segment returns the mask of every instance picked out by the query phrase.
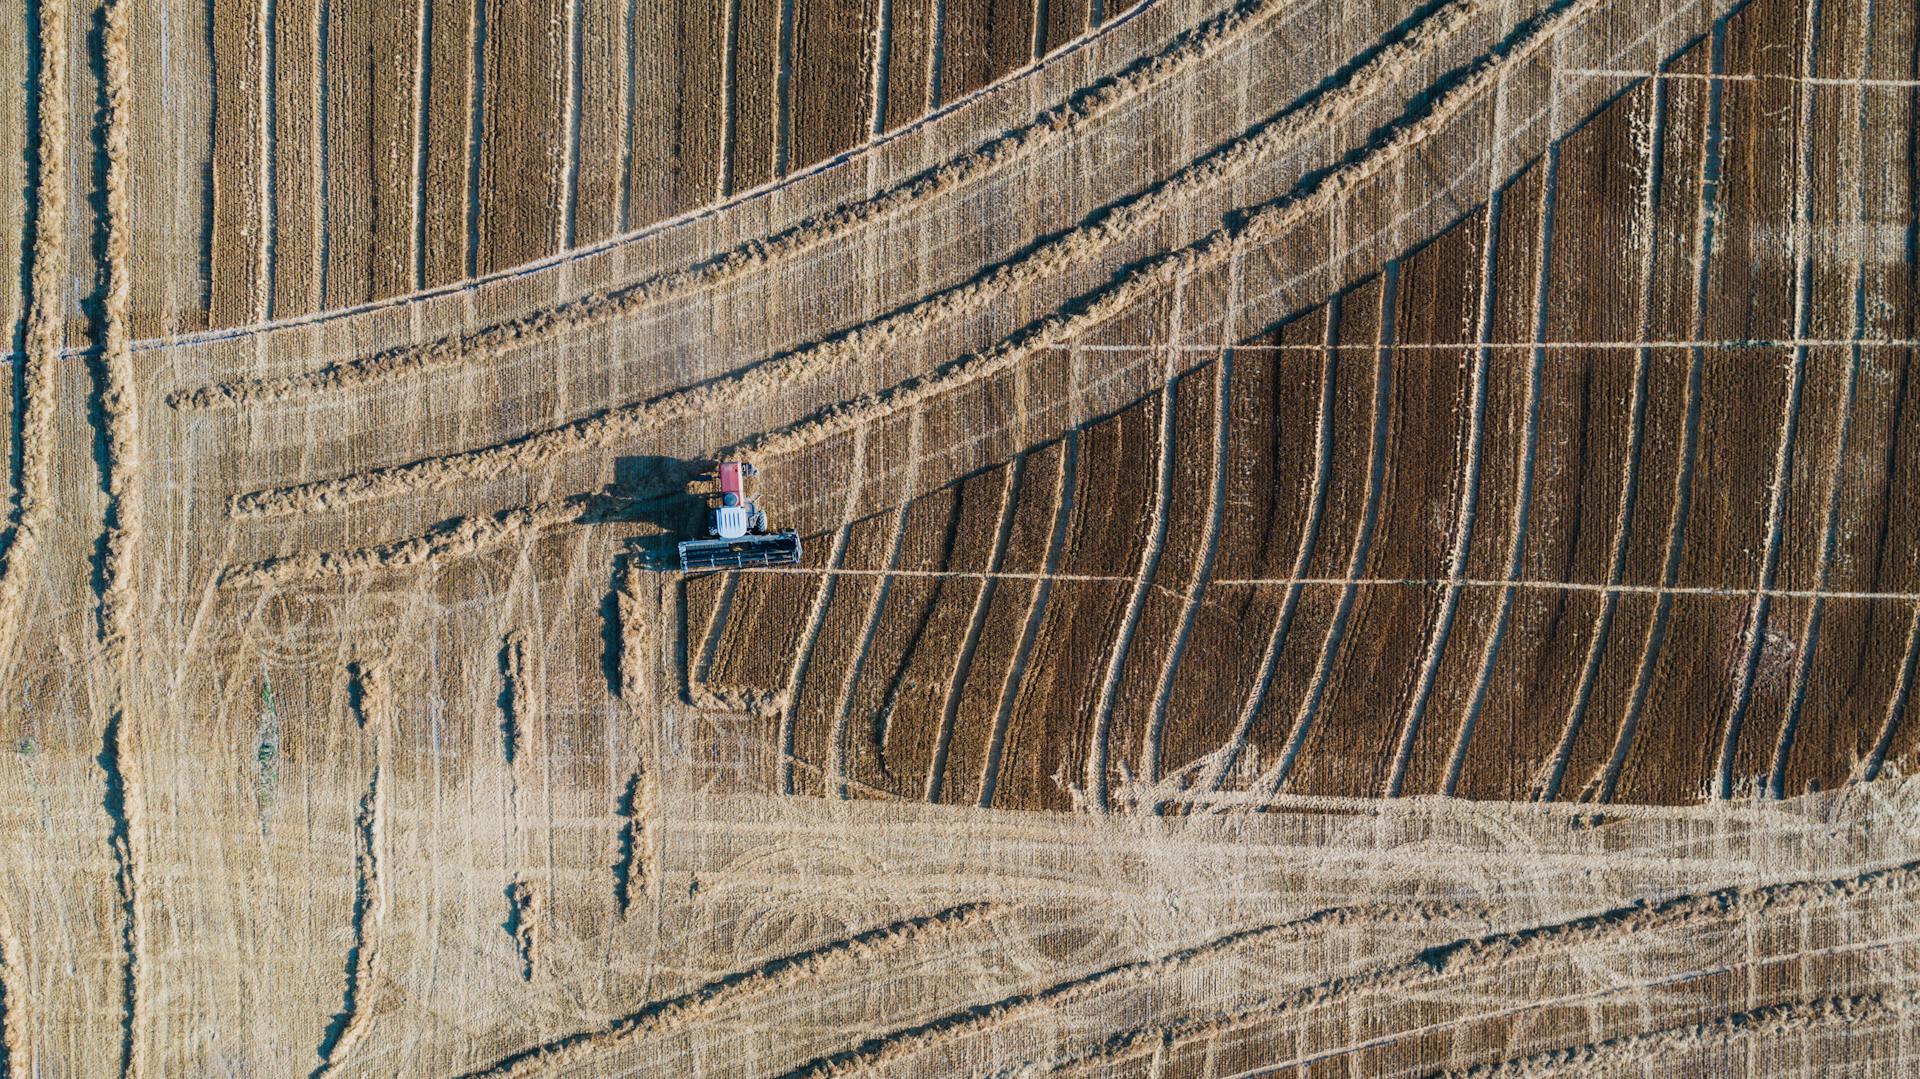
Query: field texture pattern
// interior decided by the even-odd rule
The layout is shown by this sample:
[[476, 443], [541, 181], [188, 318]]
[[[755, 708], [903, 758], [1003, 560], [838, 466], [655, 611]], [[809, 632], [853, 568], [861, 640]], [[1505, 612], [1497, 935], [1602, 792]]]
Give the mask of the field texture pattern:
[[[1920, 12], [1907, 0], [1148, 0], [25, 0], [0, 26], [0, 253], [20, 267], [0, 292], [7, 339], [0, 641], [0, 1076], [215, 1075], [1161, 1076], [1914, 1075], [1920, 1055]], [[753, 460], [762, 507], [806, 546], [799, 566], [681, 577], [672, 548], [701, 529], [711, 461]]]

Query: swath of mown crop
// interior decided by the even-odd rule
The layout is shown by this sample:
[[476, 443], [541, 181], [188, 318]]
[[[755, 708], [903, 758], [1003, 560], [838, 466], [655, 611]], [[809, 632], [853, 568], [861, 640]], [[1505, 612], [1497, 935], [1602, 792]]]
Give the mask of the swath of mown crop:
[[[1226, 394], [1226, 503], [1267, 508], [1222, 516], [1212, 598], [1183, 631], [1180, 604], [1213, 520], [1197, 465], [1179, 465], [1167, 499], [1169, 547], [1151, 573], [1135, 648], [1108, 694], [1113, 634], [1063, 629], [1087, 594], [1107, 595], [1097, 625], [1120, 617], [1139, 562], [1087, 563], [1088, 507], [1152, 506], [1159, 451], [1202, 462], [1210, 418], [1181, 379], [1167, 441], [1114, 465], [1102, 424], [1078, 430], [1074, 521], [1003, 730], [988, 739], [1000, 804], [1069, 806], [1103, 776], [1115, 783], [1172, 774], [1180, 802], [1274, 794], [1464, 793], [1479, 796], [1688, 800], [1713, 789], [1723, 766], [1742, 791], [1799, 791], [1783, 777], [1821, 768], [1826, 785], [1864, 776], [1906, 746], [1913, 606], [1895, 577], [1853, 569], [1848, 594], [1824, 599], [1840, 564], [1824, 537], [1880, 536], [1848, 528], [1834, 484], [1844, 447], [1804, 450], [1785, 480], [1805, 492], [1768, 524], [1789, 382], [1771, 347], [1721, 344], [1704, 313], [1725, 231], [1790, 230], [1791, 185], [1767, 191], [1756, 159], [1723, 160], [1750, 115], [1726, 108], [1721, 83], [1682, 77], [1742, 64], [1739, 33], [1725, 29], [1677, 54], [1654, 79], [1623, 79], [1620, 95], [1497, 192], [1498, 224], [1480, 210], [1330, 305], [1331, 320], [1296, 320], [1261, 354], [1238, 352]], [[1906, 352], [1885, 349], [1879, 390], [1861, 390], [1875, 348], [1812, 350], [1798, 392], [1801, 411], [1889, 432]], [[1284, 370], [1292, 380], [1279, 456], [1241, 449], [1273, 422], [1248, 393]], [[1840, 686], [1815, 674], [1843, 661], [1797, 639], [1815, 605], [1867, 679]], [[992, 630], [975, 639], [962, 698], [983, 709], [978, 656], [1006, 648], [1017, 621], [996, 598]], [[1702, 725], [1733, 710], [1744, 720], [1727, 765]], [[1775, 598], [1772, 633], [1754, 643], [1750, 588]], [[1087, 485], [1114, 470], [1146, 479], [1112, 495]], [[1715, 211], [1744, 168], [1754, 170], [1735, 214]], [[1166, 670], [1167, 725], [1153, 742], [1158, 670]], [[898, 645], [891, 622], [873, 634], [885, 668]], [[1626, 304], [1583, 299], [1595, 273]], [[1232, 685], [1228, 709], [1192, 686]], [[1873, 466], [1883, 477], [1911, 455], [1899, 448]], [[1762, 565], [1770, 544], [1782, 553], [1776, 579]], [[1211, 658], [1221, 637], [1233, 639], [1232, 661]], [[1741, 340], [1790, 333], [1756, 324]], [[1117, 721], [1100, 713], [1107, 698], [1122, 702]], [[902, 615], [898, 632], [910, 640], [918, 620]]]
[[[589, 295], [527, 317], [419, 345], [405, 345], [301, 375], [222, 383], [172, 395], [175, 407], [200, 407], [279, 399], [307, 392], [367, 385], [434, 369], [458, 361], [476, 362], [510, 346], [529, 344], [562, 331], [584, 328], [698, 288], [714, 287], [767, 264], [797, 255], [863, 224], [883, 220], [996, 173], [1030, 153], [1068, 136], [1209, 58], [1258, 27], [1280, 9], [1272, 0], [1249, 0], [1185, 33], [1164, 49], [1042, 111], [1022, 125], [863, 200], [848, 203], [770, 237], [757, 238], [694, 266]], [[705, 174], [695, 168], [716, 118], [696, 113], [658, 118], [676, 137], [670, 144], [641, 130], [635, 153], [664, 152], [672, 167], [664, 178], [636, 171], [631, 181], [639, 197], [667, 198], [685, 208], [707, 197]], [[451, 205], [437, 211], [429, 198], [430, 237], [443, 237], [472, 223], [471, 214], [455, 217]], [[691, 67], [673, 76], [689, 89], [681, 108], [691, 109], [709, 96], [695, 92], [711, 75]], [[429, 177], [429, 190], [439, 195], [449, 183], [467, 183], [452, 173], [452, 162]], [[696, 42], [715, 31], [703, 23], [689, 22], [681, 30]], [[429, 167], [443, 159], [429, 146]], [[435, 90], [432, 100], [444, 104], [448, 95]], [[466, 123], [464, 111], [451, 119]]]

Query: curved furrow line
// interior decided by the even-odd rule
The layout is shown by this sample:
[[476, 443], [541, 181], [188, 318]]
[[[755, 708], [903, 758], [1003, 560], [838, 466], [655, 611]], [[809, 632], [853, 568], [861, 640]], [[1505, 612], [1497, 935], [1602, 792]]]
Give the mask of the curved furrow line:
[[430, 372], [457, 363], [489, 360], [506, 350], [605, 323], [694, 292], [717, 287], [837, 239], [861, 227], [885, 221], [986, 178], [1091, 125], [1235, 43], [1289, 5], [1276, 0], [1245, 0], [1231, 9], [1186, 31], [1165, 49], [1074, 93], [1068, 100], [1034, 116], [1030, 121], [868, 198], [840, 206], [770, 236], [753, 238], [699, 264], [590, 294], [467, 333], [446, 335], [427, 343], [397, 346], [360, 359], [333, 364], [295, 375], [233, 380], [172, 393], [167, 400], [178, 409], [200, 409], [288, 399], [315, 393], [356, 389]]
[[1085, 766], [1085, 789], [1091, 809], [1102, 814], [1109, 809], [1109, 763], [1112, 716], [1128, 655], [1150, 592], [1155, 587], [1159, 561], [1165, 548], [1174, 472], [1174, 433], [1172, 428], [1176, 418], [1175, 363], [1178, 357], [1184, 294], [1183, 280], [1176, 280], [1173, 290], [1172, 339], [1174, 347], [1168, 348], [1159, 395], [1154, 499], [1148, 519], [1146, 543], [1142, 547], [1127, 608], [1106, 650], [1107, 666], [1093, 716], [1094, 724]]
[[[1689, 374], [1684, 399], [1684, 420], [1678, 472], [1669, 515], [1662, 582], [1663, 590], [1677, 585], [1690, 511], [1702, 408], [1705, 347], [1690, 348]], [[1697, 220], [1697, 248], [1694, 291], [1693, 337], [1704, 340], [1709, 299], [1708, 276], [1719, 210], [1718, 197], [1722, 147], [1720, 116], [1722, 84], [1718, 81], [1709, 83], [1707, 136], [1702, 152], [1700, 205]], [[1661, 591], [1645, 637], [1634, 685], [1607, 763], [1582, 794], [1596, 793], [1600, 802], [1612, 802], [1646, 702], [1673, 605], [1673, 592]], [[1710, 49], [1710, 73], [1724, 74], [1727, 18], [1716, 21]], [[1570, 722], [1555, 773], [1563, 775], [1580, 722]], [[1546, 797], [1558, 797], [1560, 785], [1557, 781]]]
[[[1056, 476], [1052, 524], [1043, 565], [1044, 574], [1037, 580], [1031, 593], [1020, 639], [1008, 662], [997, 698], [995, 720], [982, 769], [978, 807], [990, 809], [996, 790], [1012, 716], [1024, 683], [1024, 674], [1051, 597], [1051, 591], [1064, 554], [1066, 539], [1074, 508], [1074, 494], [1078, 476], [1079, 433], [1077, 428], [1068, 430], [1063, 439], [1060, 463]], [[939, 792], [930, 781], [928, 801], [936, 801]], [[1916, 625], [1920, 627], [1920, 612], [1916, 612]]]
[[1859, 774], [1861, 781], [1870, 782], [1879, 776], [1894, 738], [1903, 721], [1910, 688], [1915, 679], [1916, 667], [1920, 665], [1920, 602], [1914, 602], [1900, 672], [1890, 693], [1881, 732], [1867, 760], [1862, 763]]
[[953, 935], [974, 927], [998, 911], [989, 903], [968, 903], [897, 921], [721, 976], [678, 996], [652, 1002], [599, 1028], [570, 1034], [511, 1054], [486, 1067], [464, 1073], [461, 1079], [497, 1079], [543, 1074], [615, 1048], [700, 1022], [725, 1008], [812, 983], [846, 962], [878, 960], [927, 939]]
[[[1455, 512], [1447, 571], [1450, 579], [1463, 578], [1477, 520], [1476, 511], [1482, 469], [1489, 373], [1492, 351], [1487, 345], [1493, 335], [1494, 293], [1497, 277], [1497, 251], [1504, 200], [1498, 183], [1497, 156], [1489, 166], [1486, 220], [1482, 243], [1478, 304], [1475, 320], [1475, 350], [1467, 414], [1466, 459]], [[1458, 610], [1462, 589], [1458, 583], [1448, 584], [1441, 607], [1429, 631], [1422, 664], [1406, 714], [1395, 758], [1383, 794], [1387, 797], [1399, 797]], [[1505, 93], [1496, 95], [1494, 129], [1501, 132]]]
[[940, 724], [928, 770], [926, 801], [938, 803], [943, 789], [945, 771], [965, 686], [970, 676], [988, 614], [998, 587], [1014, 519], [1015, 504], [1025, 477], [1028, 457], [1021, 453], [1008, 465], [987, 570], [981, 577], [959, 653], [944, 693]]
[[[1851, 334], [1855, 341], [1849, 346], [1839, 427], [1832, 465], [1827, 475], [1828, 493], [1816, 572], [1816, 589], [1824, 592], [1830, 584], [1834, 557], [1840, 533], [1841, 494], [1845, 477], [1845, 464], [1851, 441], [1863, 348], [1859, 341], [1866, 333], [1867, 264], [1864, 256], [1855, 260], [1852, 291], [1853, 303]], [[1823, 624], [1825, 596], [1814, 598], [1801, 632], [1801, 654], [1792, 677], [1787, 716], [1778, 733], [1772, 763], [1764, 790], [1774, 798], [1783, 797], [1789, 759], [1794, 745]], [[1855, 78], [1867, 79], [1873, 39], [1870, 7], [1868, 17], [1861, 20], [1860, 65]], [[1856, 136], [1864, 146], [1867, 133], [1868, 97], [1865, 85], [1856, 88]], [[1855, 221], [1864, 227], [1867, 220], [1866, 174], [1860, 174], [1854, 184]]]
[[1269, 797], [1279, 792], [1289, 779], [1311, 731], [1343, 644], [1347, 623], [1359, 592], [1355, 582], [1364, 574], [1371, 552], [1384, 482], [1392, 404], [1392, 352], [1394, 333], [1393, 313], [1397, 304], [1399, 265], [1396, 261], [1387, 263], [1381, 294], [1372, 405], [1372, 430], [1362, 519], [1357, 526], [1339, 602], [1323, 639], [1312, 680], [1301, 697], [1282, 757], [1255, 785]]
[[[852, 711], [856, 689], [871, 654], [894, 579], [892, 573], [882, 573], [863, 617], [860, 644], [843, 673], [833, 717], [828, 753], [826, 794], [847, 798], [848, 757]], [[923, 460], [925, 412], [916, 412], [909, 420], [907, 456], [909, 466], [895, 517], [886, 565], [887, 570], [899, 570], [912, 506], [918, 486]], [[883, 730], [874, 739], [879, 748], [878, 755], [884, 771], [886, 740]], [[797, 682], [793, 687], [789, 709], [797, 709], [801, 687]], [[897, 689], [899, 681], [896, 677], [888, 684]], [[883, 708], [881, 713], [884, 717], [891, 708]]]
[[[1163, 738], [1178, 668], [1184, 657], [1201, 604], [1213, 576], [1227, 501], [1230, 393], [1234, 351], [1227, 348], [1215, 362], [1214, 415], [1212, 470], [1207, 515], [1198, 558], [1186, 585], [1179, 622], [1160, 672], [1152, 711], [1142, 747], [1139, 774], [1148, 788], [1159, 782]], [[1157, 801], [1148, 807], [1152, 813], [1162, 811]], [[1228, 285], [1230, 297], [1237, 287], [1237, 283]]]
[[[441, 490], [510, 469], [536, 469], [564, 457], [636, 438], [664, 423], [774, 395], [802, 381], [818, 380], [995, 303], [1008, 293], [1052, 281], [1126, 240], [1137, 237], [1192, 200], [1307, 139], [1313, 139], [1393, 85], [1474, 20], [1479, 0], [1453, 0], [1402, 38], [1382, 48], [1339, 88], [1323, 91], [1309, 106], [1285, 108], [1142, 191], [1107, 205], [1076, 226], [958, 285], [922, 298], [880, 318], [714, 379], [494, 445], [337, 478], [250, 492], [234, 499], [229, 512], [242, 519], [325, 511], [373, 499]], [[1543, 35], [1525, 34], [1523, 47], [1485, 57], [1472, 76], [1425, 108], [1422, 120], [1403, 124], [1391, 138], [1360, 152], [1356, 161], [1305, 183], [1315, 196], [1291, 196], [1238, 216], [1239, 223], [1218, 229], [1199, 243], [1133, 270], [1075, 315], [1061, 314], [1032, 325], [1017, 346], [950, 364], [946, 371], [976, 369], [982, 357], [998, 355], [997, 369], [1096, 316], [1226, 256], [1236, 236], [1270, 238], [1282, 224], [1343, 194], [1346, 187], [1392, 163], [1485, 91], [1488, 78], [1537, 46]], [[1558, 25], [1583, 3], [1540, 20]]]
[[[1744, 652], [1738, 664], [1733, 697], [1725, 719], [1714, 786], [1715, 798], [1731, 798], [1735, 758], [1753, 692], [1772, 607], [1771, 595], [1780, 563], [1788, 492], [1798, 445], [1799, 423], [1807, 375], [1809, 347], [1803, 343], [1810, 333], [1814, 230], [1812, 221], [1814, 132], [1812, 78], [1815, 72], [1822, 0], [1807, 0], [1801, 65], [1794, 243], [1796, 253], [1795, 338], [1801, 342], [1792, 351], [1786, 399], [1770, 488], [1766, 536], [1761, 569], [1747, 617]], [[1818, 643], [1817, 639], [1803, 641], [1800, 646], [1809, 661]], [[1791, 736], [1791, 722], [1782, 727], [1783, 736]]]
[[[1098, 325], [1178, 278], [1225, 260], [1236, 246], [1252, 246], [1276, 240], [1301, 219], [1329, 208], [1357, 185], [1386, 168], [1449, 121], [1516, 64], [1521, 64], [1594, 6], [1598, 0], [1576, 0], [1535, 19], [1502, 50], [1484, 57], [1452, 90], [1430, 101], [1422, 113], [1398, 126], [1372, 150], [1319, 177], [1296, 192], [1234, 215], [1230, 223], [1187, 247], [1147, 260], [1081, 301], [1033, 323], [987, 349], [955, 361], [936, 371], [828, 408], [780, 430], [725, 447], [719, 456], [771, 457], [794, 451], [870, 424], [1015, 365], [1052, 344]], [[256, 587], [355, 575], [387, 568], [418, 566], [499, 546], [526, 534], [572, 521], [595, 502], [591, 495], [574, 495], [484, 515], [457, 517], [426, 533], [380, 545], [333, 551], [306, 551], [223, 568], [222, 586]], [[649, 422], [640, 419], [630, 425], [637, 431]]]
[[[797, 697], [805, 681], [819, 637], [837, 585], [836, 574], [822, 574], [801, 640], [783, 687], [771, 703], [778, 708], [778, 735], [780, 751], [779, 782], [781, 793], [794, 795], [794, 769], [798, 759], [795, 752]], [[842, 565], [852, 529], [859, 496], [867, 481], [869, 452], [864, 431], [853, 438], [851, 448], [852, 464], [837, 528], [827, 562], [829, 568], [837, 569]], [[843, 769], [838, 779], [843, 783], [847, 782]]]
[[1296, 580], [1288, 586], [1281, 608], [1276, 614], [1259, 666], [1259, 670], [1240, 711], [1234, 729], [1202, 786], [1208, 795], [1217, 794], [1244, 751], [1247, 740], [1270, 691], [1279, 655], [1287, 640], [1304, 586], [1297, 582], [1307, 576], [1317, 542], [1331, 476], [1332, 429], [1339, 356], [1337, 333], [1341, 304], [1338, 296], [1329, 299], [1323, 308], [1326, 321], [1320, 379], [1321, 392], [1315, 424], [1315, 466], [1306, 515], [1290, 576]]
[[[1637, 503], [1647, 404], [1647, 386], [1652, 355], [1655, 258], [1654, 228], [1659, 214], [1667, 117], [1667, 80], [1656, 75], [1653, 79], [1653, 104], [1647, 170], [1643, 179], [1640, 212], [1648, 223], [1642, 232], [1646, 242], [1641, 255], [1641, 286], [1636, 319], [1637, 336], [1643, 343], [1636, 349], [1620, 500], [1613, 525], [1607, 584], [1591, 631], [1581, 674], [1553, 756], [1543, 766], [1535, 790], [1539, 801], [1556, 799], [1572, 748], [1582, 726], [1609, 639], [1620, 593], [1614, 590], [1624, 579], [1633, 512]], [[1529, 448], [1525, 466], [1528, 483], [1520, 517], [1522, 523], [1531, 499], [1532, 444], [1537, 438], [1537, 399], [1545, 327], [1546, 265], [1553, 245], [1550, 230], [1544, 228], [1539, 245], [1542, 262], [1534, 365], [1529, 401]], [[1510, 587], [1503, 595], [1469, 713], [1478, 715], [1511, 615], [1514, 592]], [[1508, 579], [1518, 579], [1525, 525], [1516, 531], [1507, 571]], [[1466, 742], [1464, 736], [1456, 751], [1445, 793], [1453, 794], [1456, 778], [1464, 767]], [[1560, 147], [1558, 140], [1552, 150], [1546, 198], [1554, 198]], [[1659, 73], [1669, 70], [1671, 59], [1660, 64]]]
[[1659, 902], [1640, 901], [1592, 915], [1444, 943], [1402, 961], [1337, 975], [1273, 999], [1117, 1032], [1092, 1049], [1029, 1067], [1027, 1074], [1086, 1073], [1154, 1050], [1258, 1023], [1273, 1023], [1366, 993], [1415, 993], [1422, 987], [1447, 978], [1489, 973], [1542, 955], [1619, 942], [1646, 933], [1671, 932], [1703, 925], [1722, 925], [1766, 914], [1792, 915], [1865, 896], [1899, 894], [1920, 885], [1920, 862], [1910, 862], [1842, 878], [1723, 889], [1685, 894]]

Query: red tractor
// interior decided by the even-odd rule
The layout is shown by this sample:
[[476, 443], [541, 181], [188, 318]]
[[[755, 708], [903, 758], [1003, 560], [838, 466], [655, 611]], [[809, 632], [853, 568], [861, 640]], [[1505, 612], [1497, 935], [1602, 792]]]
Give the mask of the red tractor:
[[768, 532], [765, 514], [744, 493], [744, 479], [756, 474], [753, 465], [742, 462], [718, 462], [716, 472], [718, 499], [708, 512], [708, 538], [682, 541], [678, 548], [683, 573], [717, 569], [730, 569], [797, 564], [801, 556], [801, 543], [796, 531]]

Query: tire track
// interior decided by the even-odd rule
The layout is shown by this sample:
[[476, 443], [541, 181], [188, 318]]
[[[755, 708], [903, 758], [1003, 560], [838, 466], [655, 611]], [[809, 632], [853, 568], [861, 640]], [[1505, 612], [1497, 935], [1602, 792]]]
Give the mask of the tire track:
[[[1794, 461], [1807, 369], [1808, 347], [1799, 343], [1793, 350], [1782, 427], [1774, 465], [1762, 568], [1747, 620], [1745, 652], [1737, 668], [1733, 700], [1726, 717], [1713, 795], [1724, 800], [1732, 796], [1734, 759], [1750, 703], [1771, 610], [1773, 588], [1779, 568], [1787, 498]], [[1800, 87], [1794, 247], [1797, 252], [1795, 299], [1795, 337], [1803, 341], [1810, 332], [1812, 277], [1813, 87], [1803, 81]], [[1811, 78], [1815, 70], [1822, 0], [1806, 0], [1804, 35], [1806, 40], [1801, 58], [1802, 78]], [[1810, 640], [1802, 646], [1810, 656], [1816, 642]], [[1790, 734], [1791, 724], [1783, 721], [1783, 734]]]
[[1327, 908], [1299, 918], [1237, 930], [1160, 956], [1115, 964], [1034, 990], [971, 1005], [914, 1025], [868, 1038], [850, 1048], [806, 1062], [782, 1074], [782, 1079], [829, 1079], [888, 1067], [953, 1037], [983, 1034], [1022, 1024], [1038, 1014], [1079, 1003], [1110, 989], [1153, 982], [1246, 945], [1270, 939], [1300, 939], [1346, 925], [1418, 922], [1451, 919], [1481, 919], [1489, 913], [1484, 908], [1445, 904], [1416, 904]]
[[877, 961], [924, 940], [935, 940], [974, 928], [999, 911], [990, 903], [968, 903], [890, 923], [721, 976], [678, 996], [653, 1001], [596, 1029], [573, 1033], [508, 1055], [489, 1066], [464, 1073], [461, 1079], [502, 1079], [548, 1073], [603, 1052], [712, 1018], [720, 1010], [739, 1003], [750, 1003], [785, 990], [805, 987], [844, 963]]
[[1176, 401], [1175, 367], [1182, 330], [1185, 278], [1177, 278], [1174, 283], [1170, 332], [1175, 347], [1168, 349], [1159, 397], [1159, 416], [1156, 428], [1157, 458], [1154, 502], [1147, 522], [1148, 536], [1140, 557], [1128, 606], [1107, 650], [1107, 668], [1094, 714], [1094, 726], [1085, 767], [1085, 784], [1091, 809], [1098, 814], [1109, 811], [1109, 762], [1112, 715], [1128, 655], [1165, 547], [1174, 465], [1174, 426]]
[[[695, 291], [716, 287], [839, 238], [857, 228], [881, 222], [992, 175], [1082, 130], [1228, 47], [1288, 6], [1278, 0], [1245, 0], [1230, 10], [1187, 31], [1162, 51], [1074, 92], [1066, 101], [1034, 116], [1030, 121], [864, 200], [843, 205], [770, 236], [754, 238], [699, 264], [586, 296], [465, 334], [443, 336], [423, 345], [406, 345], [296, 375], [226, 381], [171, 394], [168, 400], [175, 408], [196, 409], [281, 400], [313, 393], [360, 388], [432, 371], [455, 363], [484, 361], [505, 350], [606, 322]], [[731, 189], [724, 180], [722, 196]]]
[[1788, 1001], [1744, 1010], [1706, 1020], [1591, 1041], [1534, 1053], [1499, 1062], [1428, 1073], [1429, 1079], [1533, 1079], [1560, 1074], [1567, 1068], [1606, 1064], [1654, 1066], [1680, 1052], [1727, 1043], [1742, 1035], [1757, 1038], [1792, 1033], [1808, 1034], [1832, 1026], [1851, 1027], [1908, 1018], [1920, 1003], [1909, 995], [1891, 995], [1877, 992]]
[[1807, 913], [1821, 905], [1906, 892], [1920, 885], [1920, 860], [1836, 879], [1796, 881], [1683, 894], [1663, 901], [1642, 900], [1596, 914], [1448, 942], [1427, 949], [1406, 960], [1334, 976], [1274, 999], [1117, 1032], [1092, 1049], [1029, 1067], [1023, 1074], [1052, 1074], [1093, 1071], [1162, 1047], [1216, 1035], [1255, 1023], [1277, 1023], [1292, 1015], [1371, 993], [1418, 993], [1422, 986], [1448, 978], [1490, 973], [1543, 952], [1562, 952], [1616, 943], [1643, 934], [1727, 924], [1773, 913], [1785, 917]]
[[[1103, 208], [1073, 228], [948, 289], [931, 294], [882, 317], [727, 375], [494, 445], [336, 478], [250, 492], [234, 499], [229, 512], [242, 519], [324, 511], [372, 499], [439, 490], [511, 469], [534, 469], [564, 457], [633, 439], [662, 424], [779, 392], [800, 380], [818, 380], [986, 306], [1008, 292], [1049, 281], [1113, 245], [1138, 236], [1196, 197], [1273, 157], [1302, 137], [1315, 136], [1389, 87], [1474, 20], [1477, 0], [1452, 0], [1403, 37], [1381, 48], [1339, 87], [1325, 91], [1310, 105], [1286, 108], [1151, 186]], [[1476, 98], [1494, 73], [1538, 46], [1543, 37], [1535, 31], [1506, 57], [1490, 53], [1455, 89], [1421, 110], [1426, 113], [1346, 166], [1305, 181], [1315, 196], [1299, 195], [1234, 215], [1241, 224], [1225, 226], [1188, 248], [1150, 260], [1099, 292], [1076, 316], [1057, 312], [981, 356], [955, 361], [942, 372], [971, 371], [966, 380], [1005, 366], [1044, 344], [1131, 302], [1144, 292], [1224, 259], [1240, 233], [1271, 235], [1284, 223], [1336, 199], [1352, 184], [1386, 167]], [[1564, 26], [1565, 16], [1592, 0], [1581, 1], [1537, 22]], [[922, 387], [940, 387], [944, 379], [938, 374], [916, 380]]]

